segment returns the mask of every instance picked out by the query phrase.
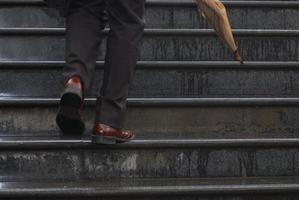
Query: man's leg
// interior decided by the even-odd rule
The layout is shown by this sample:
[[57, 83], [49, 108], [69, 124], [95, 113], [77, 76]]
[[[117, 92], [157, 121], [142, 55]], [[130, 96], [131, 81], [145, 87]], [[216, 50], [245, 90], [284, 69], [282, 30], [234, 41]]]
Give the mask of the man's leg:
[[65, 82], [65, 89], [63, 92], [61, 99], [59, 112], [57, 116], [57, 124], [65, 134], [81, 134], [84, 129], [84, 123], [81, 117], [81, 109], [83, 101], [84, 91], [87, 91], [92, 81], [98, 53], [98, 49], [102, 39], [102, 30], [105, 25], [105, 11], [106, 5], [104, 0], [72, 0], [69, 6], [66, 21], [66, 62], [67, 64], [64, 70]]
[[[107, 6], [107, 10], [109, 17], [110, 30], [107, 42], [107, 50], [106, 54], [103, 85], [97, 103], [97, 115], [96, 120], [95, 133], [108, 132], [108, 136], [112, 134], [113, 130], [117, 130], [120, 137], [114, 137], [117, 139], [131, 139], [134, 135], [130, 132], [121, 131], [123, 127], [126, 108], [126, 102], [128, 95], [129, 84], [132, 80], [139, 51], [138, 50], [139, 43], [142, 37], [144, 28], [144, 21], [143, 17], [145, 4], [145, 0], [106, 0]], [[123, 136], [126, 138], [119, 138]], [[122, 135], [123, 132], [126, 135]]]

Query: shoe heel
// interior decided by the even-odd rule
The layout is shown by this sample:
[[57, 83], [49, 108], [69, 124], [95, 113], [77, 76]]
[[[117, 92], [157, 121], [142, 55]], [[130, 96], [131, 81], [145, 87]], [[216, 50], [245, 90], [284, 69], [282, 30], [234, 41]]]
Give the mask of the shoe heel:
[[107, 144], [107, 145], [111, 144], [115, 144], [117, 143], [116, 139], [112, 138], [110, 138], [102, 136], [92, 136], [92, 143], [97, 144]]

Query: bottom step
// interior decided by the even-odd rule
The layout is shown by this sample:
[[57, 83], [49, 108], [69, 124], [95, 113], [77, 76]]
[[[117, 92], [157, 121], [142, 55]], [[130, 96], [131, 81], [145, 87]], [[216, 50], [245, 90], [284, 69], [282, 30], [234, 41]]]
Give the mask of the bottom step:
[[95, 199], [102, 197], [101, 199], [174, 199], [195, 199], [214, 200], [219, 199], [224, 200], [261, 199], [294, 200], [299, 198], [299, 177], [292, 177], [288, 178], [262, 178], [240, 179], [235, 178], [213, 179], [121, 179], [117, 179], [96, 181], [90, 181], [86, 180], [71, 182], [4, 182], [0, 183], [0, 199], [70, 199]]

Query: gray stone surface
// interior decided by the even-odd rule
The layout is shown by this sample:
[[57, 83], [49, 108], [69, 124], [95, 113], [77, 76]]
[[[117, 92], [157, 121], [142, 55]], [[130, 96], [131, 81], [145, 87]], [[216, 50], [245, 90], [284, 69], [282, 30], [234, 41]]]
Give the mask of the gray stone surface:
[[[290, 6], [281, 8], [277, 7], [256, 7], [243, 5], [245, 6], [228, 6], [227, 8], [230, 20], [233, 28], [238, 29], [298, 29], [299, 25], [298, 21], [296, 19], [299, 15], [298, 8]], [[18, 6], [5, 6], [0, 8], [0, 25], [2, 28], [25, 27], [64, 27], [64, 21], [55, 10], [51, 9], [50, 10], [42, 6]], [[196, 6], [195, 5], [175, 6], [155, 6], [151, 5], [147, 6], [146, 17], [147, 28], [209, 28], [206, 21], [203, 17], [198, 17]], [[18, 13], [18, 15], [13, 15], [14, 13]]]
[[[179, 66], [169, 64], [167, 71], [163, 65], [153, 62], [149, 63], [152, 68], [147, 68], [141, 65], [138, 66], [130, 91], [130, 97], [226, 97], [296, 97], [299, 93], [299, 68], [287, 68], [291, 66], [286, 63], [274, 69], [275, 63], [257, 69], [253, 63], [247, 66], [241, 66], [236, 63], [222, 65], [219, 63], [210, 66], [204, 67], [204, 63], [198, 62], [198, 67], [189, 67], [183, 63]], [[35, 69], [27, 69], [23, 67], [1, 70], [0, 79], [3, 80], [0, 85], [1, 97], [59, 97], [63, 87], [62, 66], [55, 69], [41, 66]], [[88, 97], [96, 97], [102, 82], [102, 66], [98, 66], [93, 86], [87, 94]], [[219, 67], [218, 69], [213, 67]]]
[[[147, 101], [136, 103], [131, 98], [127, 115], [126, 127], [134, 130], [137, 134], [137, 138], [149, 141], [154, 138], [175, 138], [183, 143], [189, 138], [236, 138], [298, 138], [299, 124], [298, 102], [286, 101], [285, 97], [297, 97], [299, 89], [298, 67], [291, 67], [286, 64], [276, 67], [237, 66], [213, 67], [186, 67], [182, 61], [215, 61], [232, 60], [231, 54], [211, 31], [199, 30], [209, 28], [203, 18], [198, 18], [194, 4], [190, 4], [191, 0], [172, 1], [172, 6], [163, 6], [157, 4], [152, 0], [146, 12], [147, 27], [159, 29], [147, 31], [141, 45], [140, 61], [174, 61], [176, 67], [165, 67], [145, 66], [138, 68], [130, 93], [130, 97], [145, 97]], [[271, 144], [244, 146], [188, 146], [188, 144], [175, 146], [156, 146], [152, 148], [131, 145], [117, 148], [98, 148], [82, 146], [75, 148], [56, 147], [48, 148], [51, 144], [42, 148], [23, 148], [20, 142], [16, 148], [8, 147], [0, 150], [0, 196], [23, 199], [29, 196], [28, 200], [47, 199], [55, 200], [70, 199], [78, 200], [113, 199], [136, 199], [214, 200], [297, 200], [299, 168], [298, 147], [293, 145], [283, 145], [275, 146], [273, 142]], [[57, 108], [57, 100], [42, 103], [43, 99], [37, 100], [38, 97], [58, 97], [62, 86], [61, 67], [43, 67], [23, 68], [10, 65], [11, 68], [1, 66], [0, 83], [0, 136], [56, 136], [61, 135], [55, 123]], [[233, 0], [226, 4], [233, 27], [237, 29], [253, 29], [246, 32], [236, 32], [237, 41], [244, 55], [245, 60], [254, 61], [299, 61], [298, 19], [299, 13], [297, 6], [285, 5], [297, 1], [276, 1], [266, 2], [237, 1]], [[63, 30], [40, 30], [32, 34], [35, 30], [11, 30], [0, 29], [0, 61], [7, 61], [61, 61], [64, 57], [64, 41]], [[0, 28], [19, 28], [64, 27], [64, 20], [53, 10], [49, 10], [34, 1], [25, 6], [25, 1], [0, 1]], [[224, 99], [220, 101], [216, 99], [192, 103], [177, 97], [270, 97], [272, 101], [246, 100], [242, 105], [242, 99]], [[94, 107], [88, 104], [84, 113], [88, 128], [85, 134], [90, 136], [94, 115]], [[31, 97], [32, 104], [21, 99], [11, 103], [4, 97]], [[176, 97], [160, 103], [150, 97]], [[259, 177], [282, 177], [287, 178], [268, 181]], [[89, 96], [96, 96], [99, 84], [90, 91]], [[102, 70], [98, 68], [95, 81], [100, 82]], [[257, 31], [257, 29], [283, 29], [279, 31]], [[104, 43], [98, 59], [104, 59]], [[113, 198], [103, 197], [103, 194], [112, 194]], [[230, 179], [226, 177], [240, 177], [237, 181]], [[153, 178], [156, 180], [147, 182], [145, 178]], [[200, 192], [211, 196], [198, 196]], [[174, 6], [174, 1], [183, 3]], [[254, 179], [247, 177], [258, 177], [258, 182]], [[187, 27], [191, 30], [179, 30]], [[8, 181], [26, 181], [15, 183]], [[201, 180], [196, 178], [213, 178]], [[169, 178], [164, 181], [158, 178]], [[274, 97], [284, 97], [275, 100]], [[54, 196], [59, 194], [65, 197]]]
[[[203, 61], [212, 60], [217, 61], [232, 60], [232, 55], [229, 51], [213, 33], [209, 34], [198, 32], [193, 33], [172, 31], [170, 30], [162, 33], [149, 32], [144, 38], [141, 44], [140, 60], [149, 61]], [[55, 61], [64, 59], [64, 36], [24, 36], [2, 35], [0, 39], [1, 46], [0, 49], [0, 59], [4, 61], [21, 60], [25, 60], [32, 61], [37, 60], [41, 61], [46, 60], [50, 60]], [[236, 35], [237, 41], [244, 57], [245, 61], [299, 61], [299, 52], [297, 49], [299, 42], [296, 31], [293, 36], [281, 34], [282, 35], [260, 34], [257, 31], [256, 34], [240, 35]], [[102, 44], [99, 59], [103, 61], [104, 55], [104, 44]]]
[[[148, 179], [144, 180], [136, 179], [117, 180], [86, 181], [64, 182], [59, 183], [51, 182], [38, 183], [40, 182], [7, 183], [3, 184], [3, 188], [0, 192], [1, 197], [16, 197], [47, 198], [51, 195], [52, 199], [72, 198], [79, 199], [86, 198], [99, 197], [102, 199], [125, 199], [129, 198], [138, 199], [147, 199], [151, 198], [160, 199], [172, 198], [177, 199], [199, 199], [213, 199], [217, 197], [220, 199], [232, 199], [247, 198], [250, 194], [258, 199], [264, 197], [267, 199], [272, 196], [290, 199], [296, 196], [298, 188], [298, 181], [292, 178], [288, 179], [284, 178], [278, 179], [232, 179], [228, 178], [219, 180], [211, 179]], [[286, 194], [282, 195], [282, 192], [290, 192], [293, 194]], [[179, 181], [180, 185], [177, 185]]]
[[[169, 200], [170, 198], [176, 200], [296, 200], [299, 198], [298, 195], [292, 194], [294, 195], [290, 194], [280, 195], [275, 194], [273, 195], [244, 195], [236, 196], [229, 195], [231, 196], [217, 197], [214, 196], [204, 197], [201, 196], [199, 197], [177, 196], [155, 197], [155, 199], [160, 200]], [[2, 199], [5, 200], [41, 200], [39, 199], [46, 200], [53, 200], [53, 198], [47, 199], [49, 198], [33, 198], [27, 199], [29, 198], [11, 199], [12, 198], [6, 199]], [[135, 197], [129, 197], [127, 198], [120, 198], [123, 200], [152, 200], [152, 197], [145, 198]], [[89, 198], [83, 197], [85, 198], [71, 198], [74, 200], [83, 200], [81, 199], [90, 200], [99, 200], [99, 198]], [[117, 200], [114, 198], [101, 198], [101, 200]], [[67, 198], [55, 198], [55, 200], [64, 200]]]

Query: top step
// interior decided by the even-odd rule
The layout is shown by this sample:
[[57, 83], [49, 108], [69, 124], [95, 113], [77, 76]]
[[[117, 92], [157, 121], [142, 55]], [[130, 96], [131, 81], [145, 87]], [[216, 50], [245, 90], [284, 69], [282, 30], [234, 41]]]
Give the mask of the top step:
[[[274, 0], [270, 1], [255, 1], [251, 0], [241, 1], [234, 0], [230, 1], [223, 1], [227, 7], [231, 23], [234, 29], [299, 29], [299, 20], [295, 20], [299, 18], [299, 0], [283, 1]], [[4, 28], [29, 27], [64, 27], [64, 20], [59, 15], [57, 11], [47, 9], [41, 0], [2, 0], [0, 3], [0, 27]], [[196, 6], [193, 0], [185, 0], [181, 1], [177, 0], [148, 0], [146, 14], [147, 28], [194, 28], [205, 29], [209, 27], [206, 21], [203, 17], [198, 17]], [[18, 16], [14, 14], [18, 12]]]

